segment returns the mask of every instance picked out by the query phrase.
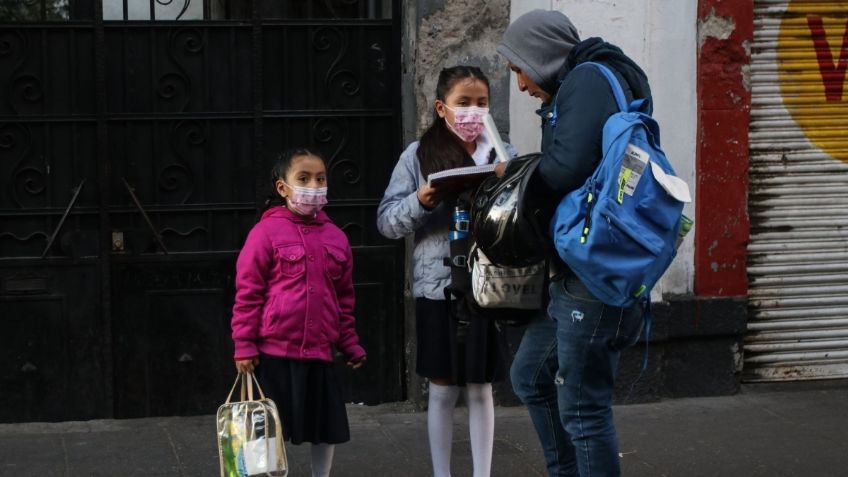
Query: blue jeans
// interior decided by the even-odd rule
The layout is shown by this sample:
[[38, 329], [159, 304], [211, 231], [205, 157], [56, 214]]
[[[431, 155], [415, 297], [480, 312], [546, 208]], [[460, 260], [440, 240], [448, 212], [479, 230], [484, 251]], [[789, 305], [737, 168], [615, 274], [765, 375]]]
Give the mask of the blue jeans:
[[605, 305], [596, 299], [575, 276], [550, 283], [550, 302], [546, 314], [528, 325], [512, 365], [511, 378], [515, 393], [527, 407], [543, 448], [549, 476], [570, 476], [595, 477], [620, 475], [618, 447], [612, 412], [612, 397], [620, 351], [636, 342], [643, 324], [641, 307], [619, 308]]

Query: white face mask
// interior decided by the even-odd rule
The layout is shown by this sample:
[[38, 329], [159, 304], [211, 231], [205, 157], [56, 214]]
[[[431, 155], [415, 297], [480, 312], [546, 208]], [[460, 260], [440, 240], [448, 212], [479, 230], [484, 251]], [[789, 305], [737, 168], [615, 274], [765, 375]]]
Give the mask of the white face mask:
[[323, 207], [327, 202], [327, 187], [316, 188], [291, 186], [285, 183], [293, 193], [287, 199], [288, 207], [296, 213], [303, 216], [314, 217]]
[[489, 111], [489, 108], [472, 106], [470, 107], [459, 107], [453, 108], [445, 105], [446, 108], [454, 112], [454, 124], [452, 125], [445, 119], [448, 126], [459, 138], [466, 142], [474, 142], [484, 129], [484, 125], [483, 120]]

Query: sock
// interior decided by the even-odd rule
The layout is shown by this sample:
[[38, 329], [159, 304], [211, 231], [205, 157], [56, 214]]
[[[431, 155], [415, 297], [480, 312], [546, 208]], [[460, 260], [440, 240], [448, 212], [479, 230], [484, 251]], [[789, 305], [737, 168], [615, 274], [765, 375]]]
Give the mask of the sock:
[[434, 477], [450, 477], [450, 464], [453, 424], [453, 415], [460, 389], [454, 385], [447, 386], [437, 385], [431, 382], [429, 386], [428, 413], [427, 417], [429, 438]]
[[470, 439], [472, 451], [473, 477], [490, 477], [494, 432], [494, 409], [491, 383], [468, 383], [465, 388], [465, 399], [468, 406]]
[[310, 452], [311, 454], [312, 477], [329, 477], [333, 459], [334, 451], [334, 445], [330, 444], [312, 444]]

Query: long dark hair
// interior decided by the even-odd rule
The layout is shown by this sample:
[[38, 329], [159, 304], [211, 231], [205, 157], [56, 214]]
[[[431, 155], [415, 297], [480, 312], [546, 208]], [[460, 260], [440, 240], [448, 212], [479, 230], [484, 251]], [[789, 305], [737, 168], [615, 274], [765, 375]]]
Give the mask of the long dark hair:
[[[460, 143], [459, 139], [448, 128], [444, 119], [440, 118], [434, 107], [432, 123], [420, 138], [417, 154], [422, 174], [426, 177], [431, 173], [471, 164], [470, 157]], [[463, 65], [459, 65], [453, 67], [442, 69], [439, 75], [436, 90], [436, 99], [444, 101], [456, 83], [464, 79], [474, 79], [484, 82], [488, 91], [490, 88], [488, 79], [478, 67]]]
[[276, 191], [276, 182], [281, 179], [285, 181], [285, 177], [291, 167], [291, 165], [295, 158], [303, 156], [313, 156], [318, 158], [326, 165], [326, 161], [322, 155], [318, 152], [304, 147], [295, 147], [287, 150], [278, 154], [272, 167], [270, 176], [271, 194], [269, 194], [265, 202], [265, 210], [273, 206], [285, 205], [285, 202]]

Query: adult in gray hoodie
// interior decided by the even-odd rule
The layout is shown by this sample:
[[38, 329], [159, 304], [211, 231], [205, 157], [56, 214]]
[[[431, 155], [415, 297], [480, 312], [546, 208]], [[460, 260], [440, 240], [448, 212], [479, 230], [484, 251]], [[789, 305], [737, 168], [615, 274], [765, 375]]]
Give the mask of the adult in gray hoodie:
[[[554, 476], [620, 476], [617, 438], [612, 415], [612, 396], [620, 350], [635, 343], [642, 329], [641, 307], [619, 308], [602, 304], [555, 255], [552, 260], [560, 271], [551, 280], [547, 314], [528, 326], [512, 366], [511, 376], [515, 392], [527, 406], [544, 449], [549, 475]], [[602, 157], [602, 130], [607, 118], [618, 110], [612, 91], [602, 74], [594, 68], [575, 69], [579, 64], [590, 61], [604, 64], [615, 73], [629, 101], [638, 98], [652, 99], [645, 73], [617, 47], [596, 38], [580, 41], [576, 28], [564, 14], [556, 11], [534, 10], [518, 18], [508, 27], [498, 48], [516, 75], [519, 89], [543, 102], [537, 113], [542, 119], [542, 156], [528, 188], [528, 199], [549, 214], [566, 194], [580, 187], [596, 168]]]

